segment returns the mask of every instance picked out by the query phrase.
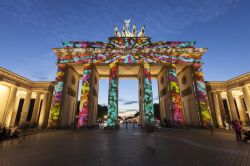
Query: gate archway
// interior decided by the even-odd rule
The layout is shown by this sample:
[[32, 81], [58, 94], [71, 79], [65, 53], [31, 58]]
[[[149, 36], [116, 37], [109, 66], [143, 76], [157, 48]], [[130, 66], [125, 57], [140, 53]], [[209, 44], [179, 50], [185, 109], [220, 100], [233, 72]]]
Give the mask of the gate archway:
[[[202, 64], [201, 57], [206, 52], [207, 48], [196, 48], [194, 41], [164, 41], [152, 42], [150, 37], [144, 36], [144, 26], [137, 36], [135, 24], [131, 33], [128, 29], [130, 24], [127, 21], [121, 34], [115, 26], [115, 37], [110, 37], [107, 42], [75, 41], [63, 42], [63, 48], [54, 48], [52, 49], [57, 56], [57, 63], [58, 67], [53, 98], [49, 121], [49, 127], [56, 127], [69, 125], [69, 118], [66, 117], [71, 108], [65, 109], [67, 104], [67, 100], [76, 100], [76, 95], [74, 79], [82, 79], [80, 105], [80, 111], [78, 117], [78, 126], [94, 125], [96, 120], [95, 117], [97, 109], [98, 83], [98, 78], [108, 73], [109, 81], [108, 112], [108, 127], [115, 127], [117, 124], [118, 112], [118, 94], [119, 76], [122, 76], [119, 69], [124, 68], [137, 68], [136, 75], [139, 81], [139, 91], [140, 95], [139, 100], [141, 120], [140, 121], [142, 125], [154, 125], [153, 97], [151, 80], [152, 76], [158, 78], [159, 82], [163, 82], [161, 86], [163, 88], [159, 91], [160, 103], [166, 106], [160, 110], [163, 118], [167, 120], [169, 124], [178, 126], [184, 124], [186, 113], [184, 108], [190, 107], [187, 114], [193, 117], [192, 111], [198, 114], [196, 118], [200, 126], [208, 126], [211, 122], [211, 118], [208, 105], [208, 100], [202, 70]], [[190, 104], [187, 106], [181, 101], [190, 90], [180, 88], [178, 74], [177, 70], [185, 70], [188, 68], [189, 74], [188, 80], [192, 80], [190, 84], [192, 95]], [[74, 76], [74, 72], [78, 74], [80, 70], [83, 74]], [[185, 80], [183, 76], [182, 82], [184, 88]], [[154, 73], [155, 69], [158, 72]]]

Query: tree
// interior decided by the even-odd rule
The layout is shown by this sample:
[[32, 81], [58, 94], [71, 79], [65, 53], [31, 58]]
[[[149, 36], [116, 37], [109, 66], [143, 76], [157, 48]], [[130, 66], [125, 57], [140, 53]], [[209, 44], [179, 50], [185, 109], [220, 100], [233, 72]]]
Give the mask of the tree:
[[154, 105], [154, 114], [155, 118], [161, 119], [160, 118], [160, 112], [159, 103], [154, 103], [153, 107]]
[[108, 107], [105, 105], [99, 105], [98, 103], [97, 117], [99, 119], [104, 119], [102, 118], [106, 115], [107, 116], [108, 111]]
[[134, 117], [138, 117], [139, 116], [139, 112], [136, 112], [134, 115]]

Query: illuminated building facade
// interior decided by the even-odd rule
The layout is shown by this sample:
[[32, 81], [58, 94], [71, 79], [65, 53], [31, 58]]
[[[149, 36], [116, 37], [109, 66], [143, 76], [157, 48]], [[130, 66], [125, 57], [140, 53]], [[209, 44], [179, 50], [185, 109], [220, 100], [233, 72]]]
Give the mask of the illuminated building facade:
[[12, 72], [0, 67], [0, 125], [10, 128], [16, 126], [22, 127], [37, 126], [44, 129], [47, 125], [47, 121], [49, 114], [50, 108], [53, 89], [53, 83], [45, 81], [43, 82], [39, 81], [39, 82], [32, 81]]
[[57, 57], [58, 72], [57, 71], [52, 103], [48, 125], [50, 127], [57, 127], [68, 126], [75, 123], [78, 83], [80, 78], [82, 81], [80, 99], [80, 108], [77, 120], [78, 127], [90, 126], [95, 125], [96, 120], [98, 97], [98, 78], [109, 77], [108, 114], [108, 126], [112, 128], [117, 125], [118, 117], [118, 95], [119, 77], [128, 78], [132, 77], [138, 79], [139, 85], [139, 102], [140, 122], [142, 126], [153, 125], [154, 121], [153, 99], [151, 79], [157, 79], [159, 84], [159, 98], [161, 117], [162, 122], [165, 118], [169, 125], [176, 126], [187, 124], [206, 127], [210, 125], [212, 121], [209, 108], [207, 93], [202, 71], [202, 62], [201, 57], [206, 52], [207, 48], [196, 48], [194, 41], [166, 41], [152, 42], [150, 38], [144, 35], [145, 28], [143, 26], [138, 34], [134, 24], [131, 33], [129, 30], [129, 24], [130, 20], [125, 20], [125, 25], [121, 33], [116, 26], [114, 30], [115, 36], [109, 38], [107, 42], [75, 41], [63, 42], [63, 48], [52, 48]]
[[[126, 20], [122, 32], [119, 32], [117, 27], [114, 28], [115, 33], [114, 37], [110, 37], [107, 42], [75, 41], [63, 42], [63, 48], [52, 48], [57, 57], [57, 70], [55, 83], [47, 82], [34, 82], [0, 67], [0, 124], [7, 127], [27, 125], [32, 126], [37, 125], [42, 128], [47, 127], [54, 128], [71, 126], [75, 124], [79, 127], [92, 126], [96, 125], [98, 98], [98, 83], [100, 78], [109, 78], [108, 113], [108, 126], [111, 128], [116, 127], [118, 119], [119, 78], [133, 78], [138, 80], [139, 118], [140, 124], [143, 126], [153, 125], [155, 120], [153, 106], [152, 79], [157, 79], [158, 85], [160, 112], [160, 121], [166, 121], [168, 126], [182, 126], [182, 125], [207, 127], [212, 124], [221, 127], [225, 127], [225, 121], [230, 121], [234, 119], [241, 120], [244, 125], [248, 123], [250, 112], [250, 94], [249, 90], [250, 80], [250, 73], [245, 74], [224, 82], [206, 82], [205, 85], [202, 69], [202, 56], [206, 52], [207, 48], [195, 48], [195, 41], [162, 41], [154, 42], [144, 34], [145, 27], [142, 27], [138, 34], [136, 28], [135, 24], [130, 33], [129, 28], [129, 20]], [[80, 96], [80, 105], [78, 106], [78, 96]], [[82, 94], [78, 94], [79, 86]], [[80, 85], [78, 80], [82, 80]]]
[[248, 71], [248, 73], [238, 76], [227, 81], [215, 81], [207, 82], [206, 85], [208, 93], [209, 100], [211, 113], [212, 113], [213, 121], [214, 125], [215, 125], [220, 128], [225, 127], [226, 123], [228, 123], [233, 120], [237, 120], [242, 122], [243, 125], [250, 125], [250, 74]]

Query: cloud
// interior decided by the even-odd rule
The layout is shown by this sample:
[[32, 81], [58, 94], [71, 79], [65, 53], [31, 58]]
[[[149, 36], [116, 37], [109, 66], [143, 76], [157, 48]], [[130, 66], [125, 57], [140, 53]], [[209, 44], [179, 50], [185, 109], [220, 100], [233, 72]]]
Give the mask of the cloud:
[[138, 101], [130, 101], [122, 103], [125, 105], [129, 105], [138, 103]]
[[121, 102], [125, 102], [125, 100], [121, 98], [119, 98], [118, 101]]
[[32, 81], [46, 81], [44, 80], [49, 81], [50, 81], [49, 78], [44, 74], [46, 73], [39, 75], [41, 74], [33, 74], [30, 76], [28, 77], [31, 78]]
[[138, 112], [140, 110], [136, 109], [127, 109], [126, 112]]
[[87, 38], [93, 40], [97, 39], [101, 40], [100, 36], [106, 36], [113, 33], [111, 28], [115, 25], [119, 25], [123, 24], [123, 19], [130, 18], [132, 19], [132, 23], [146, 24], [146, 31], [152, 35], [160, 38], [164, 38], [167, 36], [173, 36], [182, 32], [187, 27], [202, 22], [207, 22], [217, 18], [229, 11], [231, 9], [237, 7], [239, 0], [217, 0], [212, 2], [207, 0], [196, 1], [198, 0], [180, 1], [176, 0], [164, 1], [160, 0], [156, 1], [136, 1], [132, 0], [122, 1], [115, 1], [111, 0], [103, 1], [98, 0], [88, 1], [81, 1], [73, 0], [73, 2], [66, 1], [61, 1], [59, 6], [58, 2], [52, 1], [22, 0], [0, 0], [0, 13], [10, 16], [15, 21], [17, 21], [23, 24], [29, 24], [33, 26], [41, 27], [41, 33], [45, 34], [50, 38], [49, 42], [60, 42], [60, 40], [79, 40], [83, 38]]
[[121, 113], [135, 113], [139, 111], [138, 109], [119, 109], [118, 112]]
[[[122, 99], [118, 99], [119, 103], [120, 101], [122, 105], [131, 105], [139, 103], [139, 101], [137, 100], [130, 100]], [[153, 98], [153, 101], [158, 101], [159, 99], [159, 97], [157, 96]]]
[[119, 103], [120, 101], [122, 105], [130, 105], [138, 103], [138, 101], [136, 100], [133, 101], [125, 99], [120, 98], [119, 100], [118, 98]]

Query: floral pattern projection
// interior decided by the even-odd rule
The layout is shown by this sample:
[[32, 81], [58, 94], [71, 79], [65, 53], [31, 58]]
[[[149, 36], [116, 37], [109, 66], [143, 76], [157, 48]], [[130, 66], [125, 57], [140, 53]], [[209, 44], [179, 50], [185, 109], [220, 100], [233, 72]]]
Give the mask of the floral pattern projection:
[[199, 107], [200, 111], [200, 115], [202, 122], [202, 126], [207, 127], [208, 127], [213, 124], [212, 123], [211, 115], [208, 106], [208, 97], [204, 80], [202, 69], [202, 65], [198, 63], [194, 63], [194, 73], [196, 86], [198, 102]]
[[117, 123], [118, 113], [118, 104], [117, 106], [118, 100], [118, 67], [116, 63], [110, 65], [110, 69], [109, 86], [109, 90], [108, 107], [108, 117], [107, 126], [111, 128], [116, 127]]
[[83, 73], [82, 80], [81, 94], [80, 101], [80, 110], [78, 118], [78, 127], [86, 127], [87, 125], [88, 116], [89, 110], [89, 101], [90, 93], [91, 75], [91, 71], [90, 66], [85, 66]]
[[168, 85], [170, 96], [170, 100], [171, 114], [173, 125], [177, 125], [177, 126], [184, 123], [184, 119], [182, 110], [181, 101], [180, 90], [178, 82], [178, 80], [176, 72], [176, 65], [172, 63], [168, 69], [168, 75], [167, 73], [169, 84], [168, 82], [169, 87]]
[[50, 115], [48, 126], [51, 127], [57, 127], [58, 125], [59, 115], [60, 113], [61, 103], [63, 91], [64, 81], [63, 83], [64, 74], [65, 64], [59, 64], [58, 67], [58, 69], [56, 77], [55, 85], [53, 93], [53, 98], [51, 110]]
[[[160, 64], [195, 64], [193, 63], [202, 64], [201, 57], [206, 51], [206, 48], [195, 48], [195, 42], [191, 41], [174, 41], [152, 42], [150, 38], [146, 37], [112, 37], [106, 42], [93, 42], [83, 41], [63, 42], [64, 48], [54, 48], [53, 50], [58, 58], [57, 64], [63, 64], [70, 63], [81, 64], [84, 66], [103, 64], [109, 65], [114, 63], [119, 64], [125, 63], [130, 64], [146, 64], [150, 65], [155, 63]], [[114, 119], [117, 115], [117, 105], [116, 101], [118, 96], [116, 90], [118, 82], [115, 77], [111, 77], [109, 99], [110, 103], [109, 110], [109, 121], [110, 125], [115, 124]], [[173, 117], [176, 122], [183, 122], [183, 117], [179, 103], [179, 96], [177, 92], [180, 90], [173, 85], [175, 85], [174, 80], [171, 89], [173, 94]], [[199, 95], [201, 99], [199, 103], [202, 110], [202, 116], [206, 119], [211, 118], [207, 110], [206, 93], [202, 93], [202, 89], [204, 86], [199, 76], [199, 71], [196, 72], [198, 90], [200, 91]], [[144, 111], [147, 111], [148, 120], [149, 122], [153, 121], [151, 117], [153, 112], [153, 107], [150, 112], [151, 102], [149, 96], [145, 96], [146, 101], [150, 101], [146, 106], [149, 107]], [[145, 76], [145, 86], [148, 93], [150, 90], [149, 79]], [[111, 69], [112, 72], [116, 72], [117, 67]], [[170, 73], [172, 74], [171, 78], [174, 79], [174, 73]], [[147, 66], [145, 70], [147, 72]]]
[[153, 126], [154, 124], [154, 115], [153, 102], [152, 85], [151, 81], [150, 66], [149, 64], [145, 63], [144, 66], [143, 70], [143, 74], [144, 92], [144, 106], [145, 118], [146, 126]]

